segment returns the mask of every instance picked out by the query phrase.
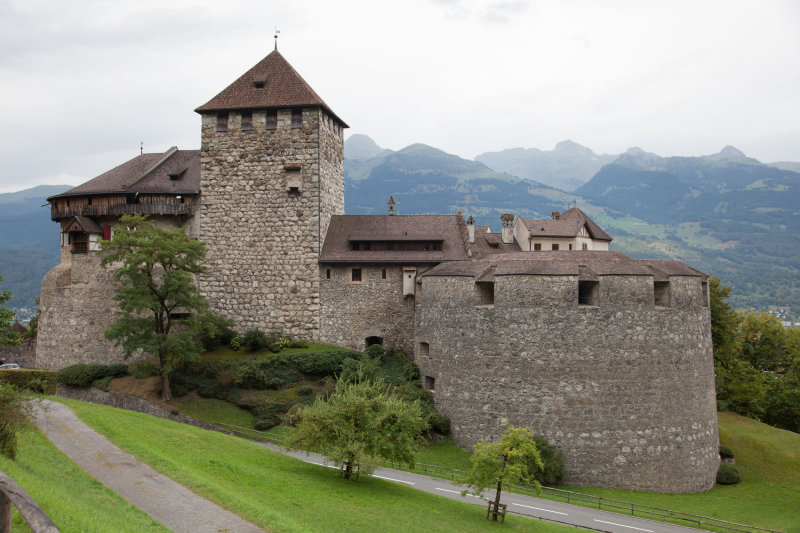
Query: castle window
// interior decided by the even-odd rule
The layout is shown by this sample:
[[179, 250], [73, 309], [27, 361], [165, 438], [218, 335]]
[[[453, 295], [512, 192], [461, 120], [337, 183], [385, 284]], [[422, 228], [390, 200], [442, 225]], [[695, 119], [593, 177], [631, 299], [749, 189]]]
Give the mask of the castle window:
[[326, 279], [331, 279], [331, 270], [332, 269], [328, 268], [326, 270]]
[[291, 128], [302, 128], [302, 109], [296, 108], [291, 110]]
[[277, 129], [277, 110], [268, 110], [266, 114], [266, 130], [273, 130]]
[[382, 279], [386, 279], [387, 277], [387, 269], [383, 267], [381, 275]]
[[569, 244], [569, 250], [573, 250], [573, 244]]
[[599, 306], [599, 282], [595, 281], [578, 281], [578, 304], [584, 306]]
[[138, 193], [134, 193], [136, 194], [127, 194], [126, 197], [126, 204], [132, 205], [139, 204], [139, 197]]
[[654, 305], [662, 307], [670, 307], [670, 289], [668, 281], [654, 281]]
[[425, 342], [420, 342], [419, 345], [419, 354], [420, 358], [427, 358], [429, 355], [429, 343]]
[[534, 243], [534, 251], [541, 251], [542, 247], [541, 243]]
[[362, 282], [362, 269], [360, 268], [353, 268], [351, 271], [351, 281], [355, 283], [359, 283]]
[[704, 307], [708, 307], [708, 303], [709, 299], [708, 294], [708, 283], [704, 281], [702, 283], [701, 281], [702, 297], [702, 306]]
[[241, 131], [252, 131], [252, 112], [243, 112], [241, 116]]
[[476, 305], [494, 305], [494, 282], [476, 282]]
[[588, 245], [587, 243], [583, 243], [582, 246], [582, 250], [588, 250]]
[[555, 243], [553, 243], [552, 246], [552, 250], [556, 251], [559, 250], [559, 244]]
[[435, 378], [431, 376], [425, 376], [424, 379], [424, 388], [430, 392], [435, 392]]
[[228, 121], [229, 117], [228, 113], [217, 113], [217, 124], [216, 131], [221, 132], [228, 132]]
[[92, 197], [88, 197], [87, 200], [88, 205], [91, 206], [92, 204], [92, 199], [93, 201]]

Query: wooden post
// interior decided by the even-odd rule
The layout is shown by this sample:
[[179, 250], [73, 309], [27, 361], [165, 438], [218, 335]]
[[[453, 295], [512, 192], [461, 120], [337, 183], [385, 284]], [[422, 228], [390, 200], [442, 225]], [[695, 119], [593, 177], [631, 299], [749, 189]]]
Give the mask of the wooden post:
[[0, 491], [0, 533], [11, 533], [12, 519], [12, 506], [10, 500], [1, 489]]
[[11, 533], [11, 503], [17, 508], [34, 533], [59, 533], [59, 530], [37, 503], [16, 483], [4, 473], [0, 471], [0, 508], [0, 533]]

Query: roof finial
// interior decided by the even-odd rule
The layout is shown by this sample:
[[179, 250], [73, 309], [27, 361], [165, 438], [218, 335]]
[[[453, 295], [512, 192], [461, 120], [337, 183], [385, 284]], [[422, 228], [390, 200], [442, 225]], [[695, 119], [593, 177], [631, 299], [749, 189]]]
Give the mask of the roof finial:
[[275, 29], [274, 39], [275, 41], [274, 50], [276, 51], [278, 50], [277, 45], [278, 35], [280, 32], [276, 24]]
[[140, 155], [144, 154], [143, 153], [143, 141], [141, 141], [140, 144]]

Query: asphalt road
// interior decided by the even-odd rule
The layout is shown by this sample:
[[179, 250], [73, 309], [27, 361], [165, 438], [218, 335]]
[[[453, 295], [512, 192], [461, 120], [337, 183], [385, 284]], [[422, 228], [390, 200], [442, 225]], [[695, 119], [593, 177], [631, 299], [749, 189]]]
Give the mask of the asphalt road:
[[[693, 531], [705, 531], [692, 528], [604, 511], [512, 493], [502, 492], [501, 503], [508, 505], [508, 512], [588, 528], [615, 533], [685, 533]], [[462, 486], [454, 484], [447, 480], [386, 468], [378, 468], [371, 476], [394, 482], [402, 483], [424, 491], [453, 499], [486, 507], [486, 499], [472, 495], [461, 496]], [[324, 465], [324, 457], [317, 454], [301, 452], [287, 452], [283, 447], [261, 442], [262, 445], [310, 463]]]

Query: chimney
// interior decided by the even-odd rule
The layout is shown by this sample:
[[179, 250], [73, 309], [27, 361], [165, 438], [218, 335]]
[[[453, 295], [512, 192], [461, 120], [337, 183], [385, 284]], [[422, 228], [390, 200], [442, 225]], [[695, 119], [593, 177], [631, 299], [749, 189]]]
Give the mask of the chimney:
[[501, 214], [502, 228], [502, 242], [505, 244], [513, 244], [514, 240], [513, 232], [513, 228], [514, 216], [511, 214]]
[[559, 220], [560, 218], [560, 212], [556, 211], [553, 211], [551, 215], [553, 220]]
[[395, 202], [392, 196], [391, 195], [387, 203], [388, 207], [388, 214], [391, 215], [395, 215]]
[[468, 234], [469, 242], [473, 244], [475, 243], [475, 222], [473, 217], [469, 216], [466, 222]]

